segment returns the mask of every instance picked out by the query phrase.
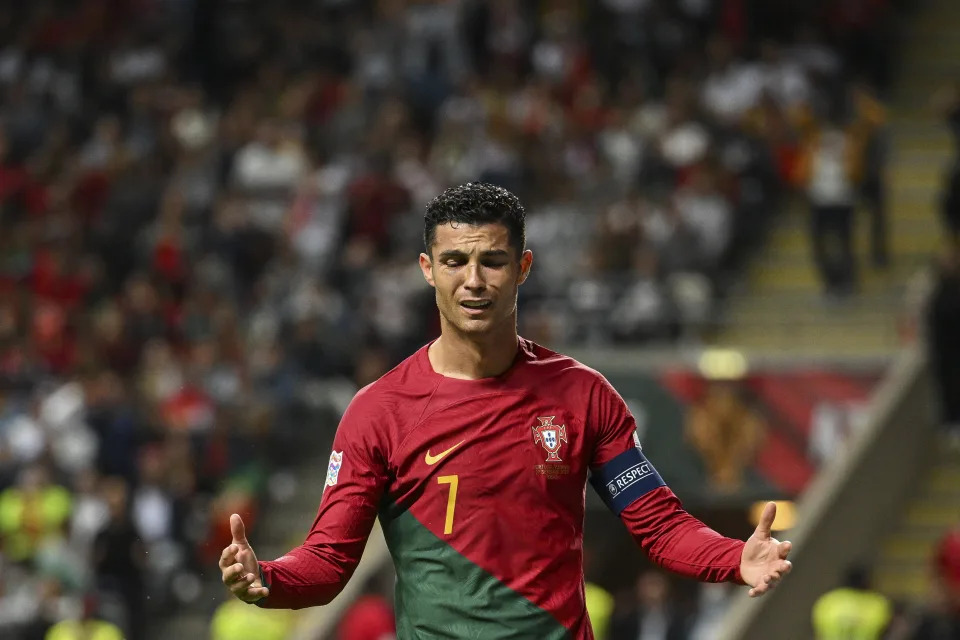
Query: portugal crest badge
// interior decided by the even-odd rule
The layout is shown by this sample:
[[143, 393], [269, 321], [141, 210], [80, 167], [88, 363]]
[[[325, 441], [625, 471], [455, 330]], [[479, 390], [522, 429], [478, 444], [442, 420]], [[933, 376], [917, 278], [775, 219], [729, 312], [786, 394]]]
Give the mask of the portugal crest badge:
[[540, 424], [536, 426], [532, 427], [535, 444], [541, 444], [548, 454], [546, 462], [555, 463], [562, 462], [559, 453], [561, 442], [566, 443], [567, 439], [565, 425], [553, 425], [554, 416], [547, 417], [536, 417]]

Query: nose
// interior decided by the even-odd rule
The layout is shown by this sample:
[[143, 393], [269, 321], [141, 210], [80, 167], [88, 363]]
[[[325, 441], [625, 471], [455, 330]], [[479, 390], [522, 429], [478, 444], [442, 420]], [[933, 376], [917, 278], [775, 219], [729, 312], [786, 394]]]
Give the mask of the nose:
[[470, 264], [467, 268], [466, 278], [464, 282], [464, 287], [472, 292], [482, 291], [486, 287], [485, 282], [480, 265], [476, 264]]

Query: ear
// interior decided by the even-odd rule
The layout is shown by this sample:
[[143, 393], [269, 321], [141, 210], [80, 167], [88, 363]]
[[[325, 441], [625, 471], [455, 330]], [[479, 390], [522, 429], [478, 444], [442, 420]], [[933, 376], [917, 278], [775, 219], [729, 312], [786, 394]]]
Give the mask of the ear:
[[533, 261], [533, 255], [531, 250], [525, 250], [521, 256], [520, 263], [520, 275], [518, 281], [518, 285], [523, 284], [529, 275]]
[[432, 259], [426, 254], [422, 252], [419, 256], [419, 265], [425, 280], [430, 286], [435, 288], [435, 283], [432, 272]]

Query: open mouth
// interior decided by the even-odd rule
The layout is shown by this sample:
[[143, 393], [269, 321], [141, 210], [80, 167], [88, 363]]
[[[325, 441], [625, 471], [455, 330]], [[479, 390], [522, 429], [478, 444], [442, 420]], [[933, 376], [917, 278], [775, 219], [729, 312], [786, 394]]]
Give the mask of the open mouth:
[[487, 309], [492, 305], [492, 301], [488, 300], [465, 300], [460, 302], [460, 306], [470, 311], [478, 312]]

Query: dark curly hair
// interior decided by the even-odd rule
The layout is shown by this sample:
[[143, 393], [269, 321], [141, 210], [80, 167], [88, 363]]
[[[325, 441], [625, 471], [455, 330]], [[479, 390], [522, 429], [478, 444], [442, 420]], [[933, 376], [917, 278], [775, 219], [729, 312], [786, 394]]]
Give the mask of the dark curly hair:
[[435, 240], [435, 230], [437, 226], [447, 223], [457, 223], [475, 225], [498, 223], [504, 225], [508, 230], [510, 245], [516, 249], [518, 259], [525, 247], [525, 210], [518, 197], [508, 190], [491, 184], [479, 182], [472, 182], [447, 189], [427, 205], [424, 218], [424, 243], [427, 254], [432, 255], [431, 250]]

